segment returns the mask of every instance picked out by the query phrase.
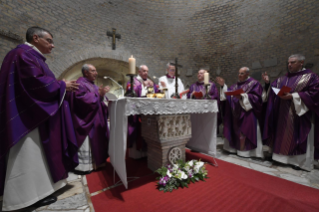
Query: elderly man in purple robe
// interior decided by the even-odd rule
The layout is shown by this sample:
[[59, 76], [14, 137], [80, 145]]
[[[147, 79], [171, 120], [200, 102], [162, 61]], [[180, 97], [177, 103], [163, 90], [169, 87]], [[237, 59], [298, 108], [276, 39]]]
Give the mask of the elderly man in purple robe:
[[[319, 138], [315, 136], [314, 128], [319, 126], [313, 125], [319, 116], [319, 76], [310, 70], [303, 68], [305, 57], [300, 54], [293, 54], [288, 59], [288, 71], [284, 76], [280, 77], [270, 84], [268, 75], [264, 75], [263, 78], [269, 88], [267, 93], [268, 101], [264, 130], [263, 139], [265, 145], [269, 146], [273, 153], [271, 159], [286, 164], [291, 164], [294, 169], [301, 169], [309, 171], [313, 170], [314, 158], [318, 161], [319, 153]], [[290, 87], [291, 91], [278, 96], [276, 92], [284, 86]]]
[[[187, 94], [188, 99], [193, 98], [195, 99], [199, 97], [196, 97], [195, 92], [201, 92], [203, 97], [206, 93], [206, 91], [204, 83], [204, 73], [207, 73], [207, 70], [203, 69], [200, 69], [198, 72], [197, 79], [198, 77], [198, 81], [190, 86], [189, 91]], [[209, 89], [209, 94], [212, 100], [213, 99], [219, 100], [219, 97], [218, 90], [215, 84], [211, 81], [208, 83], [210, 84]]]
[[82, 174], [90, 173], [92, 170], [104, 165], [108, 156], [108, 142], [109, 138], [108, 117], [108, 109], [105, 103], [105, 94], [110, 90], [109, 86], [98, 86], [94, 84], [98, 74], [95, 67], [90, 64], [83, 64], [82, 71], [83, 77], [81, 77], [76, 81], [79, 85], [79, 89], [76, 91], [68, 94], [67, 98], [70, 104], [76, 137], [77, 137], [78, 146], [80, 147], [78, 152], [79, 164], [75, 169], [75, 173]]
[[64, 100], [65, 92], [78, 89], [78, 84], [73, 81], [58, 81], [45, 62], [45, 54], [49, 54], [54, 47], [52, 34], [47, 30], [37, 27], [32, 27], [27, 30], [25, 44], [21, 44], [7, 54], [3, 61], [0, 73], [0, 175], [0, 195], [4, 194], [3, 199], [2, 211], [9, 211], [24, 208], [33, 204], [37, 207], [49, 204], [56, 201], [56, 197], [50, 195], [67, 184], [68, 171], [72, 170], [78, 165], [77, 158], [77, 145], [68, 104]]
[[[134, 116], [129, 116], [128, 119], [128, 141], [129, 153], [129, 157], [137, 159], [139, 158], [146, 157], [146, 143], [143, 139], [141, 135], [141, 127], [140, 116], [136, 115]], [[134, 78], [134, 90], [137, 95], [137, 97], [146, 97], [147, 92], [149, 88], [153, 88], [153, 90], [156, 94], [158, 91], [157, 87], [148, 77], [149, 68], [145, 65], [141, 65], [139, 68], [138, 72], [138, 76]], [[128, 82], [127, 85], [127, 89], [130, 89], [130, 82]]]
[[[239, 70], [237, 83], [228, 88], [221, 76], [216, 78], [218, 84], [221, 85], [220, 101], [225, 101], [223, 106], [225, 115], [224, 116], [224, 150], [229, 152], [236, 153], [240, 156], [245, 157], [255, 157], [264, 158], [262, 140], [259, 126], [259, 122], [261, 117], [262, 105], [262, 95], [263, 89], [260, 83], [256, 80], [250, 77], [249, 76], [249, 67], [241, 67]], [[242, 89], [244, 93], [229, 96], [225, 96], [225, 92], [236, 91]]]

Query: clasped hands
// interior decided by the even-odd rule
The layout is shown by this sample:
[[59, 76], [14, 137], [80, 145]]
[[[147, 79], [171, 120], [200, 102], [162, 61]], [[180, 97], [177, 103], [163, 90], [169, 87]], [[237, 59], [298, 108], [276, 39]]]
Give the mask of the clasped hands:
[[64, 81], [66, 85], [66, 91], [75, 91], [79, 89], [79, 85], [80, 84], [76, 83], [76, 80], [69, 81], [64, 79], [61, 81]]
[[147, 80], [143, 82], [144, 87], [153, 87], [154, 85], [154, 84], [151, 80], [147, 79]]

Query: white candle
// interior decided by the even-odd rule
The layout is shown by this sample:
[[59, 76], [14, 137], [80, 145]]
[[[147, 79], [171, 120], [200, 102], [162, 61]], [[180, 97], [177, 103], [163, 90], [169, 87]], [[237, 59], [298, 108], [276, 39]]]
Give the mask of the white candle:
[[204, 82], [205, 86], [207, 84], [209, 84], [209, 73], [204, 73]]
[[134, 57], [132, 55], [129, 59], [129, 74], [136, 74], [136, 61]]

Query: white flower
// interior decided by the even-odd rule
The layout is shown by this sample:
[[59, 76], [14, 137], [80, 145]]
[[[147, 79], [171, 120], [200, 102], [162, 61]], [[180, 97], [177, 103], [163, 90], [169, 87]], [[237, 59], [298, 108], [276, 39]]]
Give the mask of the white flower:
[[176, 173], [175, 178], [182, 179], [187, 179], [188, 178], [186, 174], [184, 174], [186, 173], [180, 170], [178, 170], [177, 175]]
[[186, 163], [190, 166], [193, 166], [193, 160], [189, 161]]
[[194, 166], [194, 171], [196, 175], [199, 171], [202, 166], [203, 168], [204, 162], [199, 161], [197, 162], [196, 162]]
[[168, 169], [166, 174], [168, 177], [172, 177], [172, 175]]

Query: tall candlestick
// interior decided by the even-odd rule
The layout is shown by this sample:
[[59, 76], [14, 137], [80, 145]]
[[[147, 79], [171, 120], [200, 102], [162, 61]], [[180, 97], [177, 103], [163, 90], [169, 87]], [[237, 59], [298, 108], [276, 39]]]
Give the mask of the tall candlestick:
[[136, 61], [134, 57], [132, 55], [129, 59], [129, 74], [136, 74]]
[[205, 86], [207, 84], [209, 84], [209, 73], [204, 73], [204, 82]]

